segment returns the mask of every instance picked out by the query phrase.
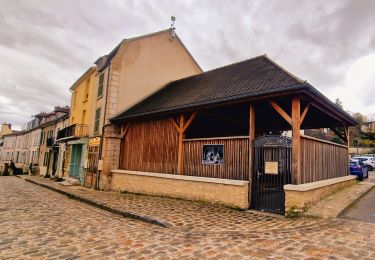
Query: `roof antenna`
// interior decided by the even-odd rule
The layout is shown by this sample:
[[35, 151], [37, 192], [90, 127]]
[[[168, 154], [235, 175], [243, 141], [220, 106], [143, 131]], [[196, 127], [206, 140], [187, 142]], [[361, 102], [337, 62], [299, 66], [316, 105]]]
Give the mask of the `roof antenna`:
[[171, 40], [172, 40], [176, 37], [175, 30], [176, 28], [174, 27], [174, 23], [176, 19], [175, 16], [171, 16], [171, 20], [172, 22], [170, 30], [171, 36]]

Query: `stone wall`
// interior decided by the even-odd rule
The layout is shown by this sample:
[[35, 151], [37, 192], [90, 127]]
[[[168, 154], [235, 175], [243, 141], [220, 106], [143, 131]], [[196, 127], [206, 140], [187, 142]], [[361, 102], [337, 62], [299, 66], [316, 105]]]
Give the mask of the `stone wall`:
[[121, 144], [121, 137], [119, 129], [114, 125], [110, 125], [105, 128], [104, 133], [102, 156], [103, 163], [101, 173], [100, 171], [99, 188], [102, 190], [109, 190], [111, 186], [111, 170], [120, 168], [119, 167], [120, 148]]
[[175, 198], [179, 198], [202, 201], [213, 203], [221, 204], [236, 208], [247, 209], [249, 205], [248, 202], [248, 181], [228, 180], [211, 178], [155, 173], [138, 172], [123, 170], [112, 170], [111, 189], [117, 191], [124, 191], [151, 195], [166, 196]]
[[312, 204], [330, 195], [351, 185], [356, 183], [356, 176], [347, 176], [330, 179], [298, 185], [293, 185], [289, 184], [284, 186], [285, 194], [285, 209], [287, 213], [291, 211], [296, 209], [300, 211], [304, 211]]

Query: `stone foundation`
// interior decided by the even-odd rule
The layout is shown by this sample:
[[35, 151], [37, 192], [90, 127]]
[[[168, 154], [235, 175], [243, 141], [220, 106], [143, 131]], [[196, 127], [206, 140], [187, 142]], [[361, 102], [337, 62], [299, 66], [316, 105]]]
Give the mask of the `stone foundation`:
[[347, 176], [330, 179], [309, 183], [298, 185], [293, 185], [289, 184], [284, 186], [285, 194], [285, 208], [286, 214], [294, 214], [290, 211], [302, 212], [306, 210], [310, 205], [330, 195], [351, 185], [356, 183], [356, 176]]
[[244, 209], [248, 209], [248, 181], [229, 180], [178, 175], [155, 173], [139, 172], [124, 170], [112, 170], [111, 190], [139, 193], [148, 195], [169, 196], [167, 197], [179, 198], [202, 201], [226, 205], [232, 207]]

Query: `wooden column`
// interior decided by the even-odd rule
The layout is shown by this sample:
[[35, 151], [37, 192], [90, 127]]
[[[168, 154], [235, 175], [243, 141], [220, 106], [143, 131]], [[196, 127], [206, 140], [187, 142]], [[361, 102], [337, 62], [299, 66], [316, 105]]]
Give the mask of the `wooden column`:
[[251, 203], [252, 186], [253, 168], [253, 145], [255, 137], [255, 109], [253, 105], [250, 105], [249, 112], [249, 203]]
[[[350, 147], [350, 141], [349, 128], [348, 126], [344, 124], [343, 129], [344, 127], [344, 133], [345, 139], [347, 146], [347, 157], [349, 161], [350, 159], [349, 149]], [[349, 165], [347, 168], [347, 175], [351, 174], [349, 172]]]
[[183, 149], [183, 144], [184, 132], [181, 130], [184, 128], [185, 118], [184, 120], [184, 115], [181, 114], [180, 118], [179, 127], [180, 127], [178, 145], [178, 164], [177, 173], [180, 175], [184, 174], [183, 173], [183, 155], [182, 157]]
[[185, 123], [185, 118], [183, 114], [180, 115], [179, 124], [176, 123], [174, 119], [170, 119], [172, 123], [178, 132], [178, 154], [177, 173], [180, 175], [184, 174], [183, 173], [183, 140], [185, 137], [185, 133], [187, 129], [193, 121], [197, 114], [197, 112], [193, 112], [189, 119]]
[[302, 182], [301, 170], [300, 149], [300, 122], [301, 124], [300, 117], [300, 97], [293, 97], [292, 102], [292, 175], [293, 183], [296, 184], [301, 184]]

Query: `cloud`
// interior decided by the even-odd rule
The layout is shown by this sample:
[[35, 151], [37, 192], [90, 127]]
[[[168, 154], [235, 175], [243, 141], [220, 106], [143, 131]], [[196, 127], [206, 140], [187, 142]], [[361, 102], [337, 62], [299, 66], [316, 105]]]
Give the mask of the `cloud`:
[[30, 119], [31, 115], [43, 111], [50, 111], [55, 105], [69, 105], [70, 94], [68, 90], [72, 83], [100, 56], [109, 52], [124, 38], [128, 38], [164, 29], [170, 26], [170, 15], [176, 15], [177, 32], [200, 65], [206, 70], [249, 58], [266, 53], [272, 58], [294, 74], [308, 81], [333, 100], [339, 98], [343, 100], [346, 109], [367, 114], [374, 112], [373, 95], [366, 95], [367, 90], [374, 90], [373, 79], [369, 66], [374, 66], [373, 53], [375, 46], [375, 25], [372, 12], [375, 8], [375, 1], [370, 0], [354, 1], [298, 1], [294, 0], [262, 1], [233, 0], [181, 1], [162, 0], [158, 1], [116, 1], [85, 0], [71, 1], [45, 0], [23, 1], [4, 2], [0, 11], [0, 110], [0, 121], [7, 121], [18, 127]]

